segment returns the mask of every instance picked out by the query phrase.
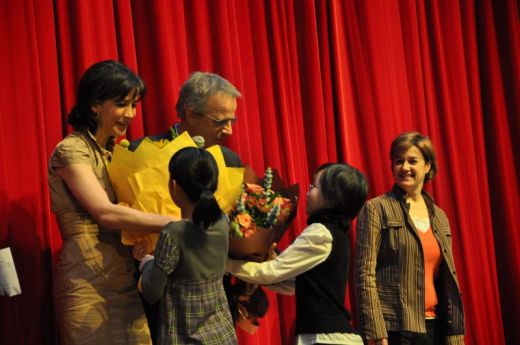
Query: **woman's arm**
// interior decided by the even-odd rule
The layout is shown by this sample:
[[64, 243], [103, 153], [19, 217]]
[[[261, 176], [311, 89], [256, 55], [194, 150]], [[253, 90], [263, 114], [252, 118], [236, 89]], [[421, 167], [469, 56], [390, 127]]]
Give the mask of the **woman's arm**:
[[73, 164], [60, 168], [56, 169], [56, 173], [62, 178], [73, 195], [94, 219], [99, 224], [108, 229], [122, 229], [130, 231], [158, 232], [169, 222], [174, 220], [167, 216], [146, 213], [133, 209], [113, 204], [109, 199], [107, 194], [98, 181], [90, 166], [86, 164]]
[[235, 260], [228, 260], [227, 267], [227, 271], [231, 273], [240, 279], [247, 282], [267, 285], [281, 282], [292, 278], [311, 269], [326, 260], [332, 249], [332, 236], [327, 228], [323, 224], [316, 223], [308, 226], [295, 240], [290, 246], [285, 249], [282, 253], [272, 260], [260, 263]]
[[360, 318], [361, 329], [365, 339], [371, 340], [387, 338], [387, 333], [379, 299], [377, 289], [376, 274], [377, 257], [381, 243], [381, 229], [380, 216], [373, 203], [368, 202], [362, 209], [357, 219], [356, 248], [356, 287]]

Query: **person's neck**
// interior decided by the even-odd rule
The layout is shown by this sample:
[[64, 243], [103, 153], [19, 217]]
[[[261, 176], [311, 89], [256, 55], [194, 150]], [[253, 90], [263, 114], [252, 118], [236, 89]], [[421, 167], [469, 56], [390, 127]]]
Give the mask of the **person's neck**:
[[102, 131], [97, 131], [94, 135], [96, 141], [100, 147], [105, 148], [108, 141], [110, 137], [109, 135], [101, 132]]
[[422, 186], [421, 188], [411, 191], [407, 191], [407, 193], [406, 197], [407, 201], [416, 203], [421, 201], [423, 200], [422, 191]]
[[189, 220], [187, 219], [192, 219], [193, 212], [195, 207], [195, 204], [191, 203], [188, 205], [189, 204], [183, 205], [183, 207], [181, 209], [181, 215], [182, 219]]
[[188, 133], [192, 138], [198, 148], [202, 148], [207, 147], [206, 143], [204, 139], [205, 138], [198, 134], [197, 135], [197, 131], [186, 122], [181, 121], [174, 124], [170, 129], [173, 132], [175, 132], [174, 136], [172, 132], [172, 139], [173, 138], [178, 136], [185, 131], [188, 131]]

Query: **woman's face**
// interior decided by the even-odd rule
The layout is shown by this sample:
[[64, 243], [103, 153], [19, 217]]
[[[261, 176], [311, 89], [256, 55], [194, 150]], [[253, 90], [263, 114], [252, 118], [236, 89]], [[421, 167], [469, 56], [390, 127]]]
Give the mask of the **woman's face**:
[[423, 155], [419, 148], [415, 146], [411, 146], [408, 150], [395, 156], [392, 162], [392, 166], [393, 176], [396, 184], [408, 193], [418, 192], [422, 189], [426, 175], [430, 170], [430, 163], [426, 163]]
[[96, 137], [100, 134], [107, 137], [112, 136], [118, 137], [125, 135], [128, 126], [133, 118], [135, 117], [137, 104], [139, 100], [135, 93], [132, 92], [122, 100], [108, 100], [101, 103], [92, 108], [97, 115], [98, 127], [97, 125]]
[[313, 184], [311, 184], [308, 193], [307, 191], [306, 210], [307, 214], [310, 215], [314, 213], [318, 210], [322, 209], [328, 206], [328, 203], [321, 191], [321, 188], [319, 183], [319, 179], [323, 171], [321, 171], [315, 174]]

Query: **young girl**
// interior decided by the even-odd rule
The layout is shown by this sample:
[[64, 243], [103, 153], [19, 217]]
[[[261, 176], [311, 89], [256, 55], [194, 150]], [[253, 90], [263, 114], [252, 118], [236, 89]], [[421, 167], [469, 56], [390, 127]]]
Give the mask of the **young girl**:
[[296, 344], [363, 344], [361, 337], [355, 333], [350, 324], [351, 317], [344, 305], [344, 301], [350, 263], [350, 246], [349, 239], [350, 221], [355, 217], [367, 198], [368, 188], [364, 175], [356, 169], [346, 164], [336, 163], [320, 166], [314, 176], [314, 182], [308, 191], [306, 209], [308, 216], [308, 225], [289, 247], [272, 260], [261, 263], [229, 260], [227, 270], [237, 277], [247, 282], [261, 284], [278, 284], [269, 286], [280, 293], [296, 293]]
[[171, 159], [169, 164], [170, 180], [169, 188], [171, 197], [180, 208], [183, 220], [169, 223], [163, 230], [156, 247], [154, 257], [146, 256], [141, 260], [142, 282], [143, 297], [151, 304], [160, 300], [160, 321], [158, 339], [158, 344], [236, 344], [237, 340], [222, 281], [228, 250], [228, 241], [229, 221], [221, 210], [213, 194], [217, 188], [218, 172], [215, 160], [206, 150], [190, 147], [178, 151]]

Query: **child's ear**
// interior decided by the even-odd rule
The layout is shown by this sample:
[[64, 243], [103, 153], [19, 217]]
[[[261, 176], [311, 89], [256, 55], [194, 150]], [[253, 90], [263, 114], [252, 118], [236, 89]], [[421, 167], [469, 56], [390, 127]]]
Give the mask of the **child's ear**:
[[99, 112], [99, 104], [97, 103], [91, 106], [91, 111], [96, 114], [100, 113]]
[[170, 180], [168, 185], [169, 189], [170, 196], [171, 196], [173, 200], [173, 198], [175, 191], [175, 182], [172, 178], [172, 180]]

